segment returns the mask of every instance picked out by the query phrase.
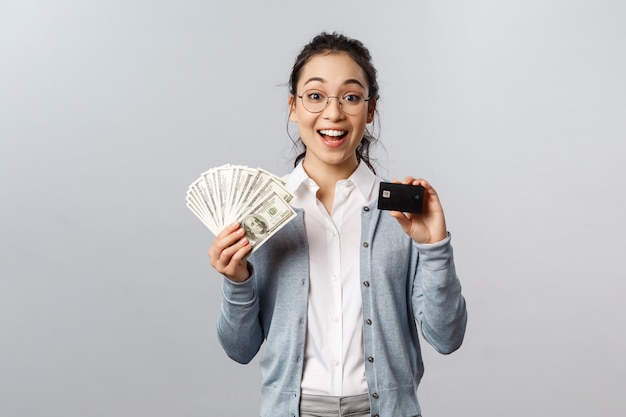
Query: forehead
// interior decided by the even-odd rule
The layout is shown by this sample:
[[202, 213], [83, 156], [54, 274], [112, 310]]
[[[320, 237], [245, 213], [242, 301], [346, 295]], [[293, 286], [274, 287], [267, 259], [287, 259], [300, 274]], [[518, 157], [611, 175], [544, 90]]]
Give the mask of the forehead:
[[321, 55], [317, 55], [313, 57], [303, 66], [300, 78], [298, 82], [298, 88], [315, 84], [319, 85], [321, 84], [329, 87], [338, 87], [349, 84], [354, 85], [361, 84], [362, 88], [368, 89], [367, 77], [364, 70], [346, 53], [329, 53]]

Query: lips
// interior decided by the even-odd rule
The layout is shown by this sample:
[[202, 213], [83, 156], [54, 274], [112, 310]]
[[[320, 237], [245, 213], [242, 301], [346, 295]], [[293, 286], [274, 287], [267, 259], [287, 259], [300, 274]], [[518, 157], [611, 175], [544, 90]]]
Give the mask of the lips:
[[327, 146], [336, 147], [342, 144], [344, 139], [347, 135], [347, 131], [342, 130], [328, 129], [323, 129], [318, 131], [322, 139]]
[[348, 131], [329, 129], [323, 129], [318, 131], [324, 145], [330, 148], [337, 148], [341, 146], [346, 141]]

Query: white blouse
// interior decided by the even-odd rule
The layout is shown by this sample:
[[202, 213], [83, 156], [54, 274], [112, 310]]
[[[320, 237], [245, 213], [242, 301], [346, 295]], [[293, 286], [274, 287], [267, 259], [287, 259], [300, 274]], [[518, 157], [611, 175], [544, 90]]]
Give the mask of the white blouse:
[[310, 283], [308, 299], [308, 316], [304, 358], [304, 367], [301, 385], [302, 394], [315, 395], [346, 396], [368, 393], [366, 380], [363, 350], [363, 324], [359, 269], [359, 256], [361, 233], [361, 208], [371, 203], [377, 197], [379, 178], [362, 162], [350, 177], [337, 183], [332, 211], [330, 215], [316, 196], [319, 186], [306, 175], [301, 162], [290, 175], [286, 176], [287, 187], [295, 196], [291, 203], [295, 207], [305, 209], [304, 220], [309, 248], [310, 270]]

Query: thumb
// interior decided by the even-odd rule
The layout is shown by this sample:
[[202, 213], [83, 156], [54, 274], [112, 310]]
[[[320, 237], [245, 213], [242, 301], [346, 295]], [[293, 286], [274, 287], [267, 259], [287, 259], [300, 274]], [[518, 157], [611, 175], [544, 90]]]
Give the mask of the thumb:
[[410, 229], [411, 222], [402, 212], [398, 211], [390, 211], [390, 215], [396, 219], [405, 233], [407, 233]]

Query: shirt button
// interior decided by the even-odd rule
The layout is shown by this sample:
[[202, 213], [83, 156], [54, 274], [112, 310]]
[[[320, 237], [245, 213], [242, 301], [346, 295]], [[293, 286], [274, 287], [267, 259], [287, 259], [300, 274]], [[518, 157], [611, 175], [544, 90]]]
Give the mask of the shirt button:
[[368, 248], [369, 246], [370, 245], [366, 242], [364, 242], [363, 245], [364, 248]]
[[373, 398], [377, 399], [379, 396], [375, 391], [372, 395]]
[[371, 356], [370, 355], [367, 359], [370, 363], [374, 362], [374, 358]]
[[367, 319], [366, 322], [366, 324], [371, 325], [372, 323], [373, 322], [369, 319]]
[[363, 284], [365, 287], [369, 287], [370, 285], [369, 281], [364, 281]]
[[363, 206], [363, 210], [366, 212], [368, 212], [370, 210], [369, 207], [365, 206], [364, 208]]
[[338, 367], [340, 365], [340, 361], [338, 360], [336, 360], [333, 362], [334, 366]]

